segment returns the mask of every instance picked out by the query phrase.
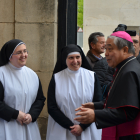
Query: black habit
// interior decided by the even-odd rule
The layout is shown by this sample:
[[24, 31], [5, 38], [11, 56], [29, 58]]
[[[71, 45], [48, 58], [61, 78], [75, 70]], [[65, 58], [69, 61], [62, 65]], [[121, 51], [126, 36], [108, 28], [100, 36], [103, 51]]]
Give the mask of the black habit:
[[[139, 112], [140, 106], [139, 102], [140, 102], [139, 92], [140, 94], [140, 67], [139, 63], [135, 57], [131, 57], [121, 62], [117, 67], [118, 70], [115, 78], [111, 87], [109, 94], [108, 99], [104, 102], [95, 103], [95, 112], [96, 124], [97, 128], [104, 128], [112, 126], [114, 126], [130, 121], [134, 120], [138, 114]], [[139, 139], [140, 135], [138, 134], [136, 135], [119, 137], [119, 140], [123, 140], [127, 139], [128, 140], [130, 137], [130, 140], [137, 139]], [[106, 105], [104, 109], [104, 107], [105, 103]]]

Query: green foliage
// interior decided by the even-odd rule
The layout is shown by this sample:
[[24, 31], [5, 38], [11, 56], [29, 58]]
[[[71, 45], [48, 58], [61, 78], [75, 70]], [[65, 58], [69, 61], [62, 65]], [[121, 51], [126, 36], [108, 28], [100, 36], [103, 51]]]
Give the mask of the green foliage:
[[78, 0], [78, 11], [77, 22], [78, 26], [82, 28], [83, 30], [83, 0]]

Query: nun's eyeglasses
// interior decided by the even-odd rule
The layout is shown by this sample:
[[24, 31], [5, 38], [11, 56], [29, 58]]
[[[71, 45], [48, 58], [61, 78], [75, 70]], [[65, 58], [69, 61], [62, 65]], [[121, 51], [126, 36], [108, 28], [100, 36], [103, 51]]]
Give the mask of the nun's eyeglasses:
[[26, 54], [24, 55], [28, 54], [28, 52], [25, 48], [25, 50], [16, 52], [17, 53], [11, 55], [16, 55], [21, 56], [22, 54]]

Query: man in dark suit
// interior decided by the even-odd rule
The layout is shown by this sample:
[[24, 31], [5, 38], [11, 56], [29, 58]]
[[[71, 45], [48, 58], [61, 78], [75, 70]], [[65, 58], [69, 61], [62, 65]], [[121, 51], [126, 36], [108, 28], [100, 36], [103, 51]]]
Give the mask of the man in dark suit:
[[139, 49], [140, 51], [140, 46], [139, 35], [135, 35], [137, 36], [131, 36], [132, 40], [133, 40], [133, 44], [135, 49], [135, 56], [139, 62], [140, 64], [140, 54]]

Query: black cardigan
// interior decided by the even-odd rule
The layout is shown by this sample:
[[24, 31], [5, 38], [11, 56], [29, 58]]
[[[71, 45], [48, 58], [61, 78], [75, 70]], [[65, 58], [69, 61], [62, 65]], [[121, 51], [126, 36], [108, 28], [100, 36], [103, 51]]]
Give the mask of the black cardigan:
[[[4, 89], [2, 84], [0, 81], [0, 118], [5, 119], [3, 120], [10, 121], [12, 119], [17, 119], [19, 112], [19, 111], [13, 108], [12, 108], [3, 102], [4, 96]], [[36, 121], [36, 120], [38, 117], [40, 113], [41, 112], [44, 105], [44, 102], [46, 99], [43, 94], [42, 87], [39, 79], [39, 87], [36, 99], [32, 105], [28, 113], [29, 114], [30, 114], [32, 118], [32, 122]]]

